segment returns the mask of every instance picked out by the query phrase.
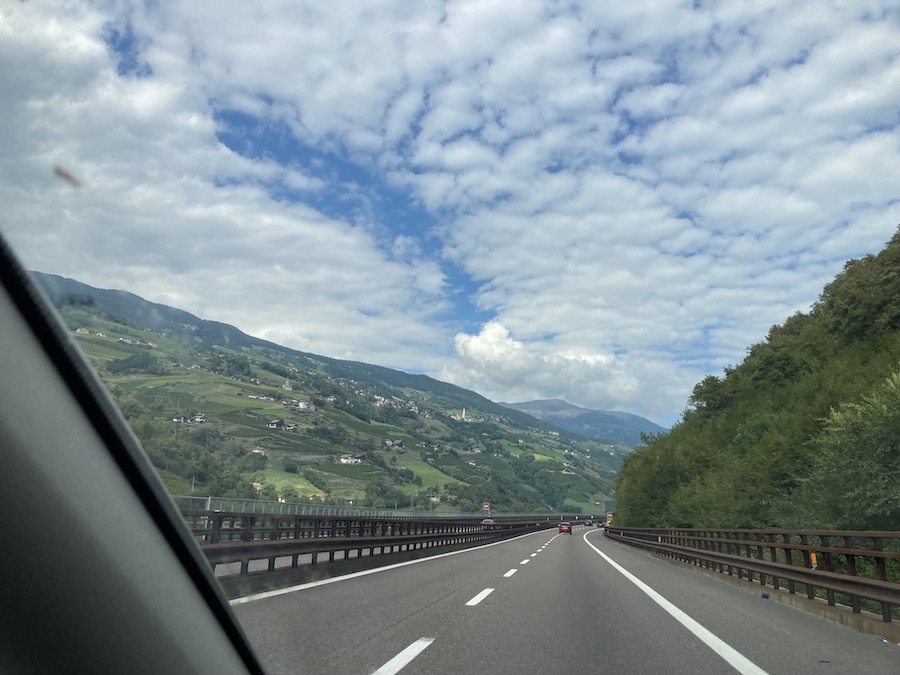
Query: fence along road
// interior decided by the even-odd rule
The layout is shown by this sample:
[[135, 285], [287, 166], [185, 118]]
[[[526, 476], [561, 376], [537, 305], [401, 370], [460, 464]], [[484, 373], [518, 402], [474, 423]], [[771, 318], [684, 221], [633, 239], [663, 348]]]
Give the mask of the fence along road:
[[[576, 527], [573, 537], [548, 530], [436, 558], [425, 559], [347, 579], [334, 579], [269, 596], [241, 598], [232, 606], [269, 673], [373, 673], [390, 663], [404, 663], [402, 673], [478, 672], [483, 673], [580, 673], [682, 672], [718, 674], [726, 672], [786, 674], [809, 672], [895, 673], [900, 662], [900, 647], [743, 590], [606, 538], [595, 528]], [[624, 575], [626, 571], [713, 638], [715, 649]]]
[[[481, 518], [482, 514], [453, 514], [258, 502], [247, 500], [200, 498], [176, 498], [191, 529], [217, 574], [241, 576], [221, 580], [230, 597], [413, 558], [477, 545], [556, 525], [557, 519], [578, 523], [593, 516], [529, 514]], [[756, 576], [761, 586], [771, 585], [777, 599], [787, 601], [869, 632], [880, 632], [900, 642], [900, 532], [816, 531], [679, 528], [675, 529], [608, 527], [605, 533], [625, 543], [674, 559], [752, 582]], [[280, 576], [247, 578], [254, 560], [256, 572], [281, 570]], [[214, 504], [236, 509], [232, 512], [193, 509]], [[797, 589], [810, 601], [823, 597], [827, 606], [800, 602]], [[884, 626], [874, 625], [871, 612], [879, 612]], [[843, 603], [851, 613], [836, 610]], [[319, 567], [321, 553], [328, 565]]]
[[412, 511], [401, 514], [383, 510], [341, 509], [342, 515], [311, 515], [312, 508], [302, 509], [302, 513], [260, 513], [248, 510], [242, 512], [198, 511], [186, 509], [182, 503], [182, 513], [228, 596], [232, 598], [249, 593], [326, 577], [479, 545], [553, 527], [563, 518], [578, 518], [569, 515], [507, 515], [490, 518], [470, 515], [419, 513]]
[[[220, 579], [231, 598], [256, 591], [478, 545], [554, 526], [558, 519], [577, 523], [593, 516], [529, 514], [482, 519], [480, 514], [456, 514], [255, 502], [251, 500], [216, 499], [214, 504], [235, 509], [234, 513], [190, 508], [213, 505], [213, 498], [178, 498], [185, 518], [215, 571], [232, 577]], [[900, 532], [816, 531], [681, 528], [677, 529], [606, 527], [606, 534], [627, 544], [733, 577], [773, 588], [777, 598], [863, 630], [883, 634], [900, 643]], [[281, 576], [247, 578], [253, 561], [262, 561], [264, 570], [271, 573], [281, 568]], [[882, 625], [873, 620], [872, 611], [880, 613]], [[798, 589], [810, 602], [804, 603], [797, 598]], [[327, 567], [320, 566], [320, 554], [326, 555]], [[842, 604], [849, 608], [849, 613], [837, 609]], [[825, 605], [813, 601], [824, 598]]]
[[860, 531], [809, 531], [730, 529], [666, 529], [609, 527], [605, 533], [618, 541], [742, 581], [752, 584], [756, 579], [760, 586], [774, 591], [779, 599], [866, 631], [887, 636], [894, 642], [900, 642], [900, 532]]

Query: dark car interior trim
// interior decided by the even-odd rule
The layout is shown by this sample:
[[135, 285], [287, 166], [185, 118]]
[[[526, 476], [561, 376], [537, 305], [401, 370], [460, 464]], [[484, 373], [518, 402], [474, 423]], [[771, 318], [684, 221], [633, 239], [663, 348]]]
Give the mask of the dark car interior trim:
[[[152, 644], [141, 645], [143, 628], [156, 640], [159, 658], [130, 663], [133, 672], [145, 672], [168, 663], [175, 673], [188, 664], [196, 673], [224, 662], [238, 672], [263, 672], [202, 554], [144, 452], [97, 376], [79, 353], [54, 309], [39, 291], [6, 242], [0, 236], [0, 274], [4, 295], [0, 299], [2, 398], [0, 417], [0, 468], [12, 487], [0, 492], [6, 560], [0, 570], [0, 597], [3, 603], [0, 669], [6, 672], [37, 672], [60, 668], [71, 671], [88, 662], [96, 672], [108, 671], [104, 664], [118, 666], [153, 653]], [[181, 621], [192, 621], [184, 630], [203, 638], [189, 651], [176, 640], [166, 645], [165, 638], [176, 634]], [[158, 605], [171, 593], [172, 616], [154, 616], [141, 612]], [[100, 512], [127, 523], [128, 531], [105, 531]], [[148, 580], [164, 570], [171, 570], [172, 587], [148, 587]], [[113, 634], [128, 627], [135, 635], [130, 644], [111, 644]], [[127, 542], [164, 541], [148, 552]], [[136, 604], [121, 608], [113, 589]], [[54, 635], [66, 646], [66, 654], [54, 653]], [[101, 614], [80, 616], [73, 602]], [[103, 502], [107, 512], [90, 507]], [[67, 616], [68, 625], [56, 616]]]

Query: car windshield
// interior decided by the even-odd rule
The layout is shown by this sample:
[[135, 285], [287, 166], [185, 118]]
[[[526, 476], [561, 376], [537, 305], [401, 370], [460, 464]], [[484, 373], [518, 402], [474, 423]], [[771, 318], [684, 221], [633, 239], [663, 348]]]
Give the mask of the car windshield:
[[[896, 447], [863, 432], [879, 410], [894, 410], [900, 287], [894, 284], [900, 215], [900, 14], [895, 2], [825, 3], [490, 2], [478, 0], [249, 3], [47, 1], [0, 5], [0, 204], [0, 229], [120, 412], [201, 550], [266, 668], [291, 673], [293, 632], [266, 633], [272, 625], [293, 626], [316, 644], [346, 625], [359, 627], [355, 668], [376, 670], [401, 638], [366, 627], [390, 581], [334, 593], [300, 611], [237, 589], [250, 576], [304, 568], [303, 584], [323, 582], [327, 574], [307, 569], [338, 562], [357, 575], [379, 554], [406, 563], [433, 546], [462, 547], [543, 531], [560, 547], [604, 539], [615, 526], [892, 530], [898, 521], [892, 455], [861, 461], [846, 483], [830, 471], [859, 449]], [[366, 539], [356, 546], [293, 550], [276, 561], [272, 541]], [[443, 574], [417, 577], [415, 584], [439, 588], [466, 575], [461, 553]], [[438, 645], [440, 621], [429, 615], [422, 622]], [[420, 607], [411, 601], [401, 619], [415, 625]], [[256, 580], [253, 593], [274, 589]]]

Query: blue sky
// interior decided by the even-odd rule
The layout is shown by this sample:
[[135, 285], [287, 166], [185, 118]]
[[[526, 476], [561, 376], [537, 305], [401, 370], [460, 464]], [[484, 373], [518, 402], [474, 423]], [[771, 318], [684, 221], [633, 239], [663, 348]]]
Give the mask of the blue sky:
[[[217, 3], [214, 13], [204, 3], [4, 3], [0, 9], [0, 108], [2, 229], [29, 267], [101, 286], [128, 290], [298, 349], [425, 373], [506, 402], [559, 397], [584, 407], [633, 412], [667, 425], [677, 420], [696, 381], [742, 360], [746, 349], [794, 312], [805, 311], [848, 259], [880, 250], [900, 221], [900, 12], [892, 2], [616, 3], [530, 2], [438, 1], [348, 1], [339, 2]], [[53, 178], [58, 164], [80, 179], [79, 190]]]

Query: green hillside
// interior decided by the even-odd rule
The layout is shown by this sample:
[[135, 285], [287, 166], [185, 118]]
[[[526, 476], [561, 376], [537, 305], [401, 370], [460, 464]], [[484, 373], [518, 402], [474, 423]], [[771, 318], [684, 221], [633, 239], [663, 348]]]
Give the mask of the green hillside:
[[247, 336], [229, 325], [203, 321], [185, 312], [150, 303], [121, 291], [98, 291], [75, 281], [34, 273], [56, 305], [88, 360], [93, 363], [172, 493], [362, 505], [477, 511], [488, 501], [495, 512], [558, 511], [600, 512], [611, 503], [611, 484], [629, 446], [587, 440], [515, 410], [506, 409], [470, 391], [423, 376], [298, 352]]
[[763, 342], [749, 347], [743, 363], [726, 369], [723, 377], [709, 376], [696, 385], [682, 421], [667, 434], [649, 438], [647, 447], [626, 458], [617, 482], [617, 522], [631, 526], [693, 526], [864, 529], [898, 529], [900, 525], [900, 231], [879, 254], [848, 262], [840, 275], [825, 288], [810, 313], [798, 313], [771, 329]]

